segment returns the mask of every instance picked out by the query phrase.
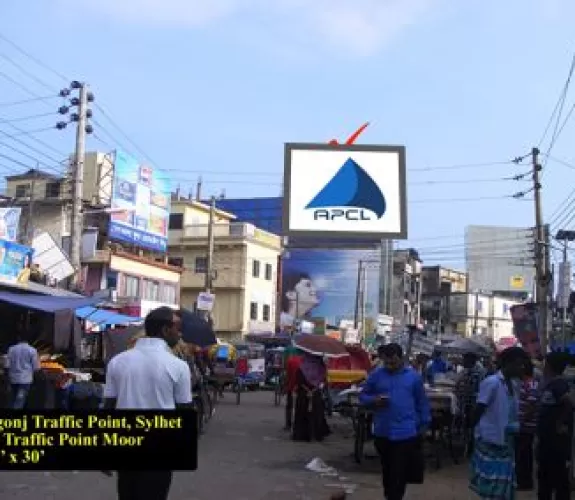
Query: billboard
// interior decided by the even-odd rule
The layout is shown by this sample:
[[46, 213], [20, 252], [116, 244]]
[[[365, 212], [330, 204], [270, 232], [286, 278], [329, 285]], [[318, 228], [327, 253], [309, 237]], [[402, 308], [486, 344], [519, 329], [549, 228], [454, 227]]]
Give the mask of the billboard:
[[23, 269], [31, 263], [32, 257], [34, 252], [32, 248], [9, 241], [0, 239], [0, 279], [6, 281], [15, 282]]
[[[339, 325], [342, 320], [353, 320], [355, 311], [358, 267], [358, 261], [375, 257], [365, 250], [353, 249], [305, 249], [289, 249], [282, 258], [282, 283], [281, 306], [282, 316], [310, 320], [317, 318], [324, 318], [328, 325]], [[375, 325], [379, 306], [379, 266], [375, 263], [365, 267], [366, 275], [364, 280], [366, 292], [362, 303], [366, 318], [372, 318]]]
[[344, 146], [317, 144], [285, 144], [283, 235], [299, 237], [332, 237], [353, 239], [367, 236], [380, 238], [403, 239], [407, 238], [407, 219], [405, 150], [404, 146], [370, 146], [366, 145]]
[[111, 205], [112, 210], [109, 229], [109, 238], [157, 251], [165, 252], [167, 248], [167, 234], [170, 209], [171, 189], [168, 178], [162, 171], [141, 163], [122, 151], [117, 151], [115, 156], [114, 177], [114, 182]]
[[13, 242], [18, 239], [19, 228], [19, 224], [21, 213], [21, 208], [17, 207], [10, 207], [6, 208], [0, 208], [0, 239]]

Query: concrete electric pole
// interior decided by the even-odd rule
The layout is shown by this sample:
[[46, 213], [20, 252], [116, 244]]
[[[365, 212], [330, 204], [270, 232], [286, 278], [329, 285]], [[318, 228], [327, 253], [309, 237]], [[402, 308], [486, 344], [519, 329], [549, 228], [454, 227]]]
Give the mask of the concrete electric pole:
[[539, 162], [539, 156], [540, 152], [538, 148], [533, 148], [531, 153], [532, 163], [532, 171], [534, 198], [535, 220], [535, 244], [534, 248], [535, 252], [535, 264], [537, 287], [536, 300], [539, 306], [539, 319], [540, 325], [539, 329], [541, 348], [544, 356], [547, 352], [549, 329], [548, 321], [549, 315], [549, 287], [550, 279], [548, 237], [546, 228], [543, 223], [543, 218], [541, 198], [541, 187], [540, 178], [541, 166]]
[[[77, 116], [76, 142], [75, 146], [74, 163], [72, 175], [72, 212], [71, 235], [71, 261], [75, 271], [72, 280], [72, 285], [77, 288], [81, 285], [82, 268], [81, 263], [81, 255], [83, 224], [83, 216], [82, 212], [83, 204], [83, 187], [84, 171], [87, 118], [88, 88], [86, 84], [79, 83], [79, 98], [77, 104], [78, 111]], [[77, 87], [73, 83], [72, 88]]]

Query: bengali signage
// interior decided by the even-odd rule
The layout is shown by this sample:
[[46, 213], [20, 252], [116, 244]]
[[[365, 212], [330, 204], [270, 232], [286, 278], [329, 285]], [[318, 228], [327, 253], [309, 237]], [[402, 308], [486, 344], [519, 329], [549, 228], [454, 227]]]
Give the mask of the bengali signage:
[[523, 349], [528, 353], [531, 358], [536, 359], [540, 358], [542, 354], [539, 332], [539, 315], [536, 303], [526, 303], [512, 306], [510, 310], [513, 323], [515, 336], [520, 343]]
[[111, 239], [122, 241], [140, 247], [162, 252], [166, 251], [171, 194], [170, 183], [166, 174], [159, 170], [148, 165], [141, 164], [135, 159], [121, 151], [116, 151], [114, 170], [114, 183], [112, 199], [112, 210], [109, 229], [109, 235]]

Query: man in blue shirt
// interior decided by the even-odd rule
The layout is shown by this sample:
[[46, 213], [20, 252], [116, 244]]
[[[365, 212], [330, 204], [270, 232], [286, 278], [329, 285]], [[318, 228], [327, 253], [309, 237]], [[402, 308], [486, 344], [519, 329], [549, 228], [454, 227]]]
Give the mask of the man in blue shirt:
[[431, 421], [430, 408], [421, 376], [413, 369], [404, 365], [402, 348], [398, 344], [393, 343], [380, 347], [378, 352], [383, 362], [383, 366], [375, 369], [368, 378], [360, 395], [361, 404], [375, 406], [374, 423], [375, 446], [380, 456], [383, 472], [384, 495], [387, 500], [403, 500], [408, 482], [415, 482], [411, 476], [422, 476], [423, 463], [421, 445], [421, 438], [425, 433]]

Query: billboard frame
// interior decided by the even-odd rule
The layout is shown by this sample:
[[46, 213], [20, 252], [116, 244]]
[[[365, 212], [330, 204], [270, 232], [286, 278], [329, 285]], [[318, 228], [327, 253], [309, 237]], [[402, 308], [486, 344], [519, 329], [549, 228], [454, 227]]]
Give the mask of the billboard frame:
[[[408, 228], [406, 170], [406, 146], [390, 145], [337, 145], [318, 143], [286, 143], [284, 149], [283, 209], [282, 218], [282, 236], [304, 238], [308, 237], [317, 239], [319, 235], [326, 238], [335, 238], [343, 240], [371, 237], [381, 239], [407, 239]], [[337, 231], [295, 230], [289, 228], [291, 209], [291, 201], [292, 151], [305, 151], [347, 152], [388, 153], [396, 153], [398, 157], [398, 170], [399, 184], [398, 188], [400, 217], [400, 231], [394, 232]]]

